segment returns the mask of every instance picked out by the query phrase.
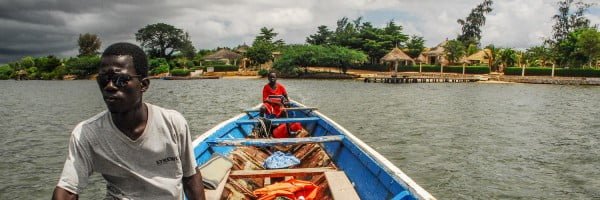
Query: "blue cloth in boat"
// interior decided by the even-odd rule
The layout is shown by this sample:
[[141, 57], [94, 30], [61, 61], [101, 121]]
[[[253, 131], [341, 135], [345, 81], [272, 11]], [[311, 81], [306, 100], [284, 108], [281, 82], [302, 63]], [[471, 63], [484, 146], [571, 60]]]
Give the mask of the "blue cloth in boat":
[[224, 179], [227, 173], [233, 165], [232, 161], [225, 157], [219, 154], [214, 153], [212, 158], [201, 166], [197, 167], [201, 173], [203, 181], [203, 184], [206, 189], [215, 190], [218, 186], [220, 182]]
[[268, 169], [276, 169], [287, 168], [295, 165], [300, 164], [300, 160], [294, 156], [290, 154], [286, 154], [280, 151], [277, 151], [270, 156], [264, 161], [263, 166]]

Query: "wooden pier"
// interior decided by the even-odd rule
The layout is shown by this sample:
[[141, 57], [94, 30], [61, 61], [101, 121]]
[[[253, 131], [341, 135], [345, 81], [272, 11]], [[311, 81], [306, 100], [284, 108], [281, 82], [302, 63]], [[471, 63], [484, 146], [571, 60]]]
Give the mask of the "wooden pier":
[[365, 83], [372, 83], [370, 82], [377, 83], [459, 83], [472, 82], [476, 82], [480, 80], [479, 78], [470, 76], [471, 77], [457, 76], [409, 76], [393, 77], [389, 76], [385, 77], [377, 76], [375, 77], [365, 77], [364, 80]]

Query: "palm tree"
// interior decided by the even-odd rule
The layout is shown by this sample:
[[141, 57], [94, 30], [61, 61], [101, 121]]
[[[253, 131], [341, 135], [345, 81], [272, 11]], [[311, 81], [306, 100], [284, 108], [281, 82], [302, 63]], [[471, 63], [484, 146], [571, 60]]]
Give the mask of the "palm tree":
[[485, 58], [488, 59], [488, 64], [490, 71], [497, 71], [494, 66], [496, 60], [496, 56], [498, 49], [492, 44], [491, 44], [487, 46], [483, 49], [488, 49], [488, 51], [486, 51], [484, 50], [486, 58], [485, 56]]

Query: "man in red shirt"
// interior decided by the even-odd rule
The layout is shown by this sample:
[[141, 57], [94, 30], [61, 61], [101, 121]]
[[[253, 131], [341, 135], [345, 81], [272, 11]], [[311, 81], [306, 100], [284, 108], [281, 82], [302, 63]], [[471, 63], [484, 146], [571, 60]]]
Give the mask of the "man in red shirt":
[[268, 115], [272, 115], [277, 118], [278, 117], [285, 116], [285, 111], [283, 111], [284, 106], [288, 101], [288, 97], [287, 92], [285, 88], [282, 84], [277, 83], [277, 77], [275, 72], [268, 73], [268, 79], [269, 83], [264, 86], [262, 93], [263, 105], [260, 110], [260, 116], [264, 116], [265, 112]]

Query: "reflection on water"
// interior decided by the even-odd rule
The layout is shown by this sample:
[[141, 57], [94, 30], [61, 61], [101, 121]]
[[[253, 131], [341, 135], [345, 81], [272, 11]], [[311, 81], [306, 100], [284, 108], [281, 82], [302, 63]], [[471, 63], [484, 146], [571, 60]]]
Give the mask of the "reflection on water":
[[[287, 86], [291, 98], [316, 108], [352, 132], [390, 160], [427, 190], [440, 199], [499, 199], [564, 198], [587, 199], [600, 198], [600, 98], [600, 87], [510, 84], [369, 84], [352, 81], [279, 80]], [[105, 109], [94, 81], [0, 81], [0, 157], [0, 169], [3, 175], [0, 179], [0, 199], [28, 198], [33, 199], [49, 198], [59, 175], [65, 158], [68, 138], [73, 127], [79, 122]], [[260, 91], [266, 80], [210, 80], [170, 81], [152, 80], [151, 87], [144, 97], [147, 102], [178, 110], [186, 117], [196, 137], [213, 126], [258, 103], [260, 99]], [[97, 173], [81, 198], [88, 199], [104, 195], [103, 180]]]

